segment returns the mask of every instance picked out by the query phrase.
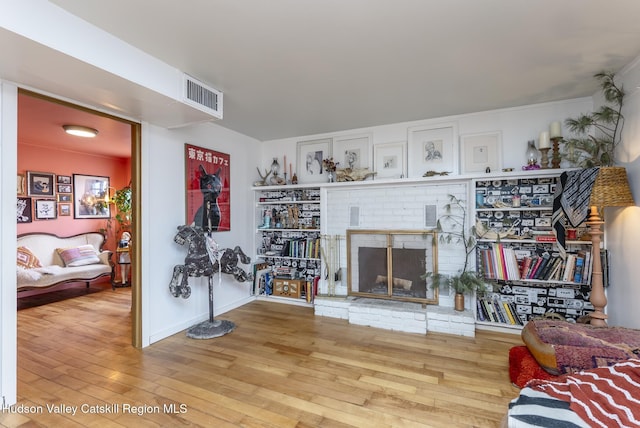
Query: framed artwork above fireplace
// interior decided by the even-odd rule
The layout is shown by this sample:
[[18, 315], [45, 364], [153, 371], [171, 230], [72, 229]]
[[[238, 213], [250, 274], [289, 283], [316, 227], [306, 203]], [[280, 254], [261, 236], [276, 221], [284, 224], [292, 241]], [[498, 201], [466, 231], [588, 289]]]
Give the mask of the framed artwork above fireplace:
[[438, 304], [438, 290], [431, 287], [431, 277], [424, 278], [426, 273], [437, 273], [437, 231], [431, 230], [347, 230], [347, 251], [348, 295], [383, 299], [416, 302], [426, 304]]

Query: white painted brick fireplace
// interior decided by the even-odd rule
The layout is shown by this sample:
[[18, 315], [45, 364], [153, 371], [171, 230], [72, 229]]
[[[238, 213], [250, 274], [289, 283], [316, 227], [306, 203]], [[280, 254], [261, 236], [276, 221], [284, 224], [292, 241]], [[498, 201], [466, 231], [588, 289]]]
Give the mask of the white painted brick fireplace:
[[[469, 196], [469, 181], [464, 179], [436, 177], [423, 180], [390, 180], [378, 182], [341, 183], [322, 187], [322, 216], [323, 234], [340, 236], [339, 246], [340, 278], [335, 287], [335, 296], [316, 298], [315, 305], [315, 315], [347, 319], [350, 323], [408, 332], [425, 334], [430, 331], [474, 337], [475, 333], [474, 315], [470, 308], [473, 299], [466, 299], [467, 309], [463, 312], [453, 311], [453, 297], [446, 289], [440, 290], [439, 305], [424, 305], [416, 303], [347, 296], [347, 264], [346, 229], [397, 230], [420, 230], [435, 228], [434, 220], [442, 215], [451, 195], [466, 201]], [[438, 243], [438, 269], [440, 273], [449, 274], [457, 272], [464, 262], [464, 251], [460, 245], [446, 245]], [[321, 283], [320, 295], [327, 295], [326, 283]]]

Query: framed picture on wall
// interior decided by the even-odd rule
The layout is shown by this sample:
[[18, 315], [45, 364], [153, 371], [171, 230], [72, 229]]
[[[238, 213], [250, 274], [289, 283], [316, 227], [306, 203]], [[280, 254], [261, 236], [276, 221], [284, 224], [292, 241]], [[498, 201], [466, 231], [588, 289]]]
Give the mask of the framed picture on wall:
[[407, 169], [406, 155], [407, 151], [407, 142], [403, 141], [401, 142], [397, 142], [378, 144], [374, 144], [374, 159], [376, 178], [402, 178], [406, 177]]
[[458, 167], [457, 126], [453, 123], [447, 123], [434, 125], [411, 127], [408, 131], [408, 155], [409, 159], [408, 172], [408, 176], [411, 178], [423, 177], [427, 171], [444, 172], [451, 174], [458, 174]]
[[44, 220], [55, 219], [57, 216], [57, 209], [55, 200], [47, 199], [35, 199], [35, 218], [38, 220]]
[[57, 196], [57, 201], [60, 202], [72, 202], [72, 194], [69, 193], [69, 194], [58, 193]]
[[57, 175], [56, 178], [56, 182], [59, 184], [68, 184], [68, 185], [72, 184], [72, 178], [71, 176], [63, 175]]
[[105, 198], [109, 189], [109, 177], [78, 174], [73, 174], [73, 192], [74, 218], [79, 219], [97, 219], [102, 218], [107, 219], [111, 217], [109, 204]]
[[331, 157], [331, 150], [332, 138], [318, 140], [297, 142], [297, 175], [299, 183], [314, 183], [328, 181], [327, 175], [323, 168], [323, 159], [327, 159]]
[[55, 193], [54, 182], [55, 178], [55, 174], [51, 173], [41, 172], [27, 171], [27, 186], [28, 196], [53, 197]]
[[500, 171], [501, 167], [501, 131], [493, 132], [461, 135], [460, 140], [460, 158], [461, 162], [460, 169], [462, 174], [482, 172], [487, 172], [488, 167], [490, 172]]
[[342, 169], [346, 168], [355, 169], [371, 168], [371, 140], [372, 138], [370, 134], [356, 135], [334, 137], [332, 150], [334, 161], [339, 163], [338, 168]]
[[24, 174], [17, 174], [17, 195], [25, 195], [26, 191], [25, 190], [25, 178]]
[[185, 224], [194, 224], [201, 227], [206, 231], [229, 231], [231, 218], [230, 213], [230, 155], [210, 149], [189, 144], [185, 144], [186, 220]]
[[57, 193], [69, 193], [69, 195], [72, 191], [72, 185], [70, 184], [57, 184]]
[[70, 216], [71, 214], [71, 204], [69, 203], [59, 203], [58, 206], [58, 215], [61, 216]]
[[17, 197], [17, 223], [28, 223], [32, 222], [32, 199], [28, 197]]

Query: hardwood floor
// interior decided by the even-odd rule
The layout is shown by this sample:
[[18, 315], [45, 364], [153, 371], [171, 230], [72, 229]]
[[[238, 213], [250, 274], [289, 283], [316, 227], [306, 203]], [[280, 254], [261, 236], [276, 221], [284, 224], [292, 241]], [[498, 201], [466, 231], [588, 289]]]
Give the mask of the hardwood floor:
[[[191, 426], [216, 427], [423, 427], [498, 427], [510, 401], [519, 391], [508, 382], [508, 348], [521, 343], [519, 336], [480, 332], [475, 339], [432, 333], [425, 335], [402, 333], [351, 325], [342, 320], [313, 316], [313, 309], [276, 303], [258, 301], [219, 316], [237, 323], [236, 331], [223, 337], [206, 340], [188, 339], [183, 332], [138, 351], [130, 346], [130, 289], [107, 290], [18, 312], [18, 405], [29, 406], [40, 413], [31, 414], [4, 412], [0, 415], [2, 427], [111, 427], [168, 427]], [[46, 405], [78, 406], [77, 414], [50, 412]]]

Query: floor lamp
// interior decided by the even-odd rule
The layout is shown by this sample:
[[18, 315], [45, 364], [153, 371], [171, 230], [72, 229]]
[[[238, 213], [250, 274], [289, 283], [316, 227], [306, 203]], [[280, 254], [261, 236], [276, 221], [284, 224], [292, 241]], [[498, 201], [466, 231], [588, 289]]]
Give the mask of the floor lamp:
[[607, 316], [604, 312], [607, 301], [604, 291], [602, 266], [600, 252], [600, 245], [603, 233], [602, 228], [604, 222], [598, 211], [606, 207], [623, 207], [635, 205], [628, 182], [625, 167], [601, 167], [593, 186], [590, 198], [590, 214], [586, 223], [592, 240], [592, 275], [590, 301], [595, 310], [590, 314], [590, 324], [597, 327], [607, 327]]

